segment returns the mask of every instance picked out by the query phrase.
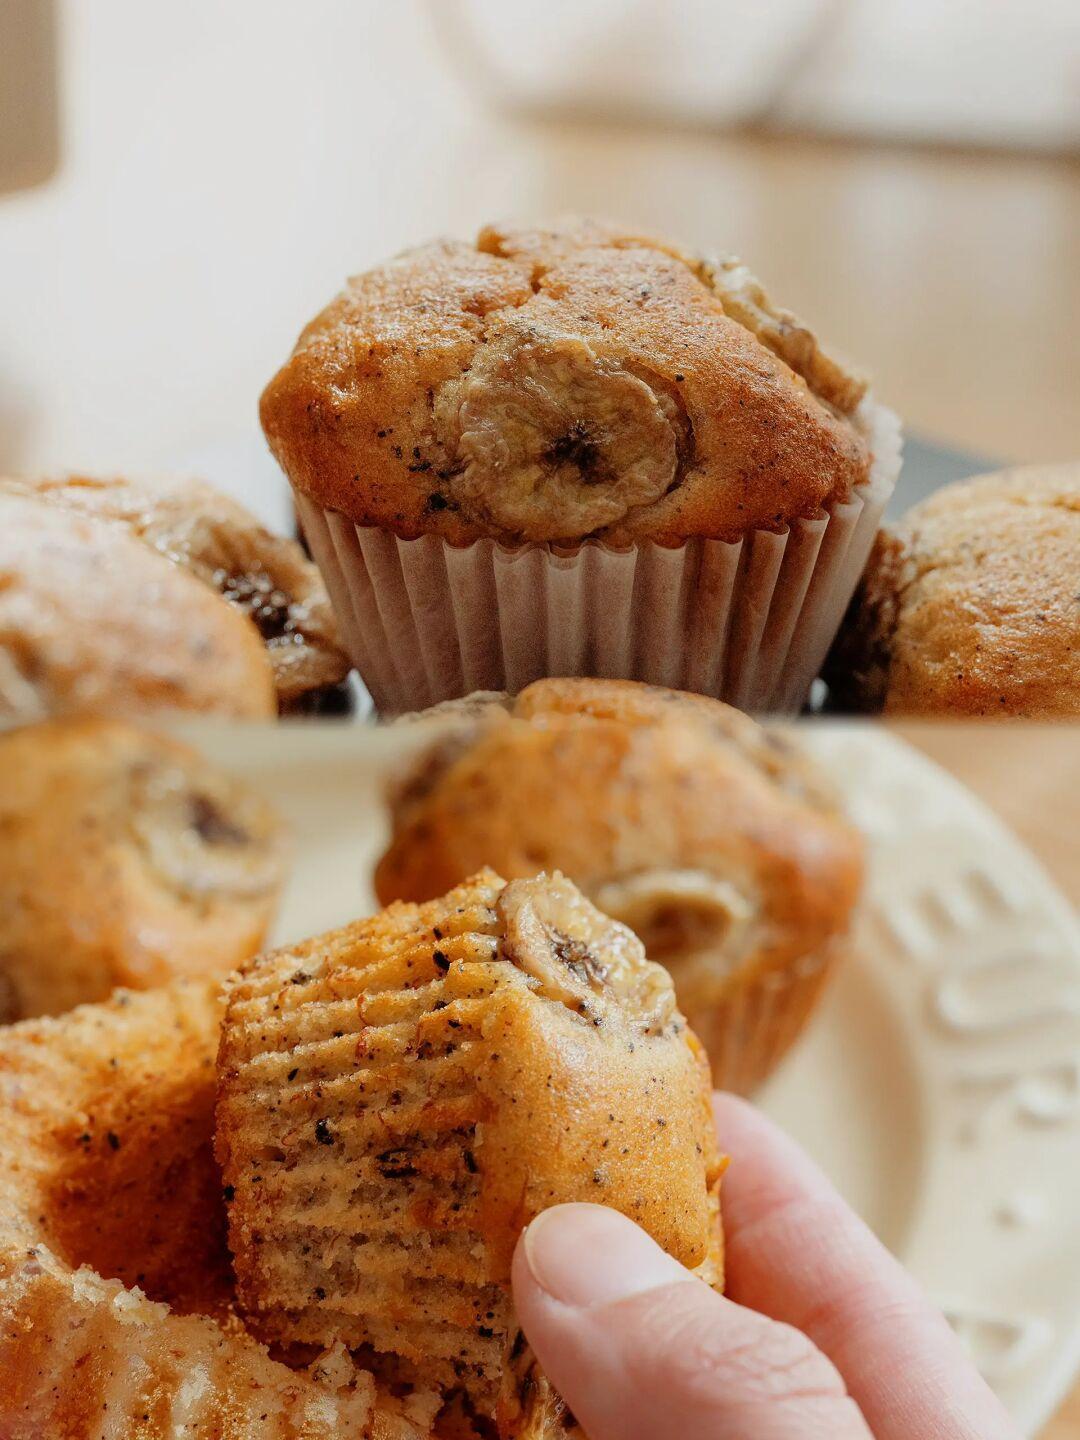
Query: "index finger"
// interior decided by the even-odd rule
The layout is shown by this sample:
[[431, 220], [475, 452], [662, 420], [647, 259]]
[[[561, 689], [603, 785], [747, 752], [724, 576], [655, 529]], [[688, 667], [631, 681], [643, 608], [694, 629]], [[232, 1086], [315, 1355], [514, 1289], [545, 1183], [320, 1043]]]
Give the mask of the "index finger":
[[744, 1101], [718, 1094], [713, 1103], [721, 1145], [734, 1157], [724, 1180], [723, 1203], [729, 1296], [736, 1301], [804, 1332], [833, 1361], [879, 1440], [1020, 1440], [1019, 1431], [978, 1373], [956, 1335], [911, 1278], [842, 1199], [822, 1173], [790, 1138]]

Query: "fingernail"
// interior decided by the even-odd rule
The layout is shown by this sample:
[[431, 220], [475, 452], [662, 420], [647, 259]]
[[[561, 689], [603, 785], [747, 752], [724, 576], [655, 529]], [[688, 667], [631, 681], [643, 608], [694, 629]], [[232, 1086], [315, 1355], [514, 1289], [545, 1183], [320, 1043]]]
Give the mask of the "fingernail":
[[535, 1282], [551, 1296], [570, 1307], [588, 1308], [616, 1301], [688, 1278], [688, 1272], [628, 1218], [613, 1210], [590, 1204], [565, 1204], [544, 1211], [525, 1229], [523, 1245], [525, 1259]]

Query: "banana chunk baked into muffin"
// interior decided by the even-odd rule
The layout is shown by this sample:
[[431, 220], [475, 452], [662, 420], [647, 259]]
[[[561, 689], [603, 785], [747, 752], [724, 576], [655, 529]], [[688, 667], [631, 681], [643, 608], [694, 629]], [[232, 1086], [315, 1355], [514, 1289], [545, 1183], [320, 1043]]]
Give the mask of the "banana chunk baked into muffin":
[[242, 505], [202, 481], [172, 477], [146, 478], [95, 477], [74, 474], [58, 477], [0, 479], [0, 493], [29, 495], [96, 518], [115, 522], [203, 581], [253, 622], [267, 648], [280, 708], [286, 713], [303, 707], [328, 688], [340, 685], [350, 667], [338, 641], [336, 625], [321, 577], [295, 541], [272, 534]]
[[829, 659], [826, 674], [835, 708], [909, 715], [1015, 716], [1035, 719], [1080, 716], [1080, 463], [1014, 468], [946, 486], [880, 533]]
[[534, 683], [514, 700], [464, 706], [401, 779], [393, 796], [392, 837], [375, 873], [379, 899], [426, 900], [486, 863], [514, 879], [555, 867], [566, 872], [595, 903], [638, 933], [650, 958], [669, 967], [682, 1009], [709, 1054], [716, 1085], [748, 1093], [764, 1079], [800, 1033], [845, 945], [862, 875], [862, 839], [841, 813], [824, 776], [794, 745], [720, 702], [620, 681], [550, 680]]
[[61, 714], [109, 714], [136, 717], [188, 711], [251, 719], [269, 718], [278, 711], [273, 678], [265, 647], [252, 623], [198, 580], [114, 525], [0, 488], [0, 721], [30, 721]]
[[436, 1386], [459, 1435], [556, 1437], [570, 1424], [537, 1366], [515, 1320], [509, 1285], [511, 1257], [521, 1230], [542, 1208], [572, 1199], [607, 1203], [635, 1219], [676, 1257], [711, 1282], [720, 1284], [719, 1161], [711, 1118], [707, 1069], [700, 1048], [678, 1011], [669, 978], [626, 928], [606, 918], [558, 874], [507, 883], [487, 871], [425, 906], [398, 904], [368, 920], [259, 958], [229, 983], [220, 1054], [216, 1141], [229, 1207], [229, 1232], [241, 1307], [251, 1331], [276, 1344], [346, 1345], [390, 1386], [420, 1382]]
[[296, 487], [361, 523], [385, 526], [405, 539], [435, 533], [460, 544], [488, 535], [505, 541], [576, 541], [590, 535], [678, 544], [693, 533], [734, 540], [756, 525], [780, 526], [850, 492], [869, 477], [871, 454], [867, 436], [850, 420], [867, 386], [824, 355], [808, 330], [770, 304], [734, 264], [700, 262], [665, 244], [586, 222], [549, 231], [488, 227], [474, 245], [442, 240], [350, 280], [348, 288], [304, 332], [292, 357], [263, 393], [261, 414], [272, 448]]
[[244, 1332], [235, 1311], [220, 1175], [212, 1151], [215, 1063], [221, 1008], [213, 987], [190, 982], [144, 994], [120, 992], [107, 1002], [85, 1006], [57, 1019], [34, 1019], [0, 1031], [0, 1433], [8, 1440], [205, 1440], [427, 1440], [437, 1397], [387, 1395], [339, 1349], [293, 1370]]
[[284, 834], [276, 815], [257, 795], [210, 765], [187, 746], [118, 721], [90, 718], [47, 722], [0, 734], [0, 1021], [62, 1012], [80, 1003], [104, 998], [117, 986], [149, 988], [186, 975], [223, 975], [258, 950], [276, 906], [284, 872]]
[[[633, 678], [678, 680], [697, 666], [698, 688], [728, 694], [745, 687], [762, 700], [811, 678], [838, 621], [900, 462], [896, 420], [866, 396], [866, 383], [827, 353], [807, 327], [773, 302], [739, 261], [700, 259], [664, 242], [583, 220], [540, 229], [486, 227], [474, 244], [440, 240], [360, 275], [302, 333], [293, 354], [262, 394], [261, 415], [268, 442], [289, 478], [353, 656], [384, 708], [406, 709], [493, 685], [514, 688], [515, 649], [529, 652], [524, 680], [550, 672], [550, 649], [573, 609], [581, 668]], [[688, 585], [704, 614], [677, 665], [647, 624], [659, 603], [673, 608]], [[535, 555], [520, 597], [499, 582], [492, 544]], [[754, 616], [771, 613], [771, 631], [763, 641]], [[711, 645], [728, 646], [727, 659], [696, 654]], [[796, 679], [784, 669], [793, 644], [799, 659]], [[401, 651], [415, 645], [425, 661], [419, 669]], [[614, 606], [622, 624], [613, 629], [604, 605]]]

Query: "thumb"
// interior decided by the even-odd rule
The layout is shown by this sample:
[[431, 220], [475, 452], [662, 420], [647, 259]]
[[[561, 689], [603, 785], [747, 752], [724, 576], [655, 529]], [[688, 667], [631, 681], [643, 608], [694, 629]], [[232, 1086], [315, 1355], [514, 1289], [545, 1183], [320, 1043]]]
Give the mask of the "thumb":
[[800, 1332], [728, 1302], [670, 1257], [642, 1230], [622, 1214], [596, 1205], [570, 1204], [543, 1211], [524, 1232], [514, 1256], [513, 1285], [518, 1319], [546, 1374], [591, 1440], [852, 1440], [873, 1440], [834, 1366]]

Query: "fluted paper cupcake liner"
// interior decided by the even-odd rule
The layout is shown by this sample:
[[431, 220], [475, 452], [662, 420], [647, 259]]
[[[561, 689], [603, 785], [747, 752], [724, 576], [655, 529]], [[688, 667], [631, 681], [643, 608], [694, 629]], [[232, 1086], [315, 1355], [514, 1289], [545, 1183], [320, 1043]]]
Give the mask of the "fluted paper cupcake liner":
[[[715, 1088], [749, 1096], [769, 1077], [805, 1028], [836, 965], [848, 944], [839, 940], [781, 970], [769, 970], [736, 979], [707, 1007], [692, 994], [679, 997], [687, 1016], [707, 1051]], [[678, 992], [679, 975], [677, 966], [672, 969]]]
[[674, 548], [645, 541], [621, 550], [594, 540], [567, 548], [533, 544], [510, 548], [487, 538], [458, 548], [433, 535], [405, 541], [380, 528], [361, 527], [298, 492], [297, 503], [305, 534], [331, 595], [346, 647], [381, 714], [415, 710], [480, 689], [517, 691], [539, 677], [580, 675], [634, 679], [712, 695], [747, 710], [790, 712], [800, 708], [828, 650], [863, 566], [900, 469], [900, 424], [891, 412], [867, 399], [856, 414], [875, 456], [869, 480], [846, 502], [829, 505], [816, 519], [794, 521], [783, 534], [757, 529], [736, 543], [695, 537]]

